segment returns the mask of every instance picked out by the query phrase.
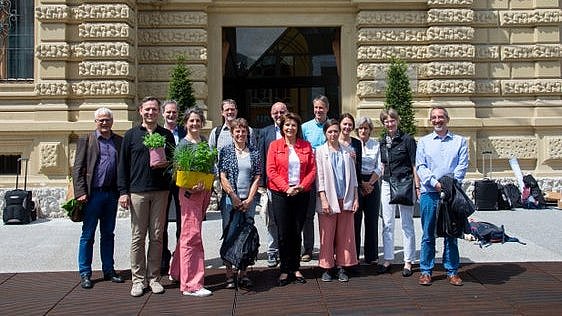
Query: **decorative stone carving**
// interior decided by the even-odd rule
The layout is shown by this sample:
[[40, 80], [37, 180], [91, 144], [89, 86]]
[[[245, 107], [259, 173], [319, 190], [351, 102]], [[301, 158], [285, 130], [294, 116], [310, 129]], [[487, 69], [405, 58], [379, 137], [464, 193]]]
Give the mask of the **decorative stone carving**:
[[441, 45], [429, 45], [427, 58], [444, 59], [473, 59], [475, 55], [475, 49], [473, 45], [461, 44], [445, 44]]
[[82, 4], [82, 5], [72, 8], [73, 17], [77, 20], [81, 21], [98, 20], [121, 20], [132, 21], [134, 16], [134, 12], [132, 8], [125, 4]]
[[189, 43], [206, 44], [207, 40], [207, 34], [206, 30], [202, 29], [168, 29], [164, 30], [160, 29], [142, 29], [144, 30], [139, 30], [138, 35], [139, 42], [144, 45], [149, 44], [174, 44]]
[[555, 137], [547, 136], [549, 137], [545, 137], [546, 153], [545, 157], [545, 161], [552, 160], [561, 160], [562, 158], [562, 138], [560, 137]]
[[38, 20], [42, 22], [58, 22], [56, 23], [64, 22], [68, 20], [70, 15], [70, 10], [68, 6], [64, 5], [43, 5], [35, 8], [35, 15]]
[[360, 81], [357, 85], [357, 93], [359, 97], [364, 97], [362, 98], [369, 97], [379, 96], [383, 95], [386, 87], [386, 82], [383, 80], [375, 80], [373, 81]]
[[477, 152], [490, 151], [494, 153], [494, 158], [499, 159], [509, 159], [514, 156], [520, 159], [535, 159], [538, 147], [537, 140], [535, 137], [508, 137], [504, 136], [500, 137], [492, 137], [486, 138], [481, 138], [477, 139]]
[[84, 39], [119, 39], [121, 40], [125, 39], [129, 39], [133, 33], [133, 29], [129, 25], [125, 23], [84, 23], [79, 25], [79, 36]]
[[477, 45], [475, 46], [476, 50], [476, 60], [481, 61], [492, 61], [494, 60], [499, 61], [500, 55], [500, 50], [499, 46], [493, 45]]
[[205, 61], [207, 58], [206, 52], [206, 48], [202, 47], [140, 47], [138, 57], [140, 62], [162, 62], [164, 61], [175, 62], [178, 55], [183, 55], [186, 57], [186, 61]]
[[468, 7], [472, 5], [473, 4], [473, 0], [428, 0], [427, 2], [428, 6], [433, 7], [452, 7], [459, 6]]
[[538, 45], [517, 45], [501, 46], [501, 60], [513, 60], [534, 59], [532, 60], [541, 59], [558, 59], [561, 57], [560, 50], [561, 46], [557, 44], [547, 45], [549, 44], [542, 44]]
[[386, 62], [392, 57], [396, 57], [405, 60], [421, 60], [427, 58], [427, 54], [428, 46], [363, 46], [358, 48], [358, 60], [365, 60], [382, 61]]
[[59, 151], [62, 146], [60, 142], [44, 142], [39, 145], [40, 155], [40, 169], [44, 170], [45, 169], [57, 168], [59, 163], [58, 155], [59, 157]]
[[497, 12], [498, 11], [476, 11], [475, 10], [474, 15], [473, 25], [478, 26], [495, 26], [499, 25], [499, 16]]
[[463, 24], [467, 24], [471, 23], [474, 19], [474, 11], [467, 9], [430, 9], [428, 11], [427, 20], [429, 24], [451, 24], [456, 25]]
[[425, 95], [440, 95], [444, 94], [449, 95], [453, 95], [474, 94], [475, 90], [475, 84], [473, 80], [420, 80], [418, 83], [418, 93]]
[[35, 87], [35, 94], [42, 96], [66, 96], [69, 94], [68, 83], [65, 81], [43, 81], [36, 84]]
[[382, 26], [387, 27], [390, 25], [409, 26], [414, 25], [418, 26], [427, 24], [427, 13], [423, 11], [362, 11], [357, 14], [357, 22], [358, 26]]
[[66, 59], [70, 57], [70, 47], [68, 43], [46, 43], [37, 45], [35, 55], [38, 59], [45, 60], [49, 59], [50, 60], [59, 59], [57, 60], [62, 60]]
[[71, 88], [74, 95], [79, 96], [107, 96], [126, 95], [130, 95], [134, 92], [129, 81], [117, 81], [119, 80], [111, 81], [105, 80], [95, 81], [85, 81], [75, 82], [71, 84]]
[[205, 12], [197, 11], [141, 11], [138, 15], [138, 22], [140, 27], [153, 27], [155, 26], [164, 27], [193, 26], [197, 26], [206, 27], [208, 22], [207, 19], [207, 15]]
[[79, 75], [87, 77], [125, 77], [131, 75], [131, 66], [128, 62], [118, 61], [117, 62], [111, 61], [103, 61], [99, 62], [87, 61], [79, 63]]
[[371, 28], [363, 28], [358, 31], [358, 42], [362, 43], [375, 42], [423, 42], [427, 40], [426, 31], [428, 31], [424, 28], [410, 29], [400, 29], [392, 28], [394, 29]]
[[545, 79], [525, 80], [503, 80], [501, 83], [503, 95], [536, 94], [545, 95], [558, 95], [562, 94], [562, 79]]
[[476, 94], [496, 95], [500, 94], [501, 90], [501, 86], [499, 81], [497, 80], [476, 80], [475, 84], [476, 84]]
[[132, 48], [130, 44], [121, 42], [107, 42], [103, 43], [86, 43], [74, 44], [71, 46], [71, 50], [73, 57], [84, 58], [128, 58], [133, 56]]
[[560, 24], [562, 21], [562, 11], [558, 9], [539, 9], [535, 10], [517, 10], [501, 11], [500, 16], [500, 24], [503, 26], [520, 26], [524, 25], [528, 26], [552, 24]]
[[427, 39], [432, 41], [455, 42], [466, 42], [471, 41], [474, 37], [474, 29], [471, 27], [463, 27], [441, 26], [432, 26], [427, 31]]
[[384, 64], [362, 63], [358, 65], [357, 72], [357, 77], [360, 79], [382, 79], [386, 78], [386, 74], [389, 66], [389, 64]]
[[470, 77], [474, 76], [475, 72], [475, 68], [473, 63], [469, 62], [430, 62], [432, 63], [424, 64], [420, 65], [420, 69], [419, 74], [422, 77]]

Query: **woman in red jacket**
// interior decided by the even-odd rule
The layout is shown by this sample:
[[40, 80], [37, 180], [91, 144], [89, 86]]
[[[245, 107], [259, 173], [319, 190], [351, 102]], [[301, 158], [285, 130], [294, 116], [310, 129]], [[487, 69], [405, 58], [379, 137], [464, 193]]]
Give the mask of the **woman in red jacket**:
[[306, 206], [309, 200], [311, 187], [315, 180], [316, 170], [314, 153], [310, 144], [301, 138], [301, 119], [297, 114], [288, 113], [280, 120], [282, 138], [272, 142], [269, 147], [267, 158], [266, 171], [268, 179], [268, 187], [272, 193], [272, 207], [274, 218], [278, 227], [278, 235], [280, 266], [279, 286], [285, 286], [294, 280], [298, 283], [307, 283], [300, 270], [300, 256], [301, 232], [306, 215]]

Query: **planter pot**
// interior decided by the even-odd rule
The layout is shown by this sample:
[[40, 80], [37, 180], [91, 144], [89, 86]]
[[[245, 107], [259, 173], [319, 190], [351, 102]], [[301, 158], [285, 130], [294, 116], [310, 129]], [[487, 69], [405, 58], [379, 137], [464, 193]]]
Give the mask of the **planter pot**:
[[165, 152], [164, 147], [161, 147], [157, 148], [149, 149], [150, 161], [150, 167], [153, 167], [159, 164], [159, 163], [166, 162], [166, 156]]
[[176, 186], [184, 188], [191, 189], [200, 182], [203, 182], [205, 189], [210, 191], [212, 188], [214, 180], [214, 174], [209, 174], [200, 172], [192, 171], [177, 171], [176, 176]]

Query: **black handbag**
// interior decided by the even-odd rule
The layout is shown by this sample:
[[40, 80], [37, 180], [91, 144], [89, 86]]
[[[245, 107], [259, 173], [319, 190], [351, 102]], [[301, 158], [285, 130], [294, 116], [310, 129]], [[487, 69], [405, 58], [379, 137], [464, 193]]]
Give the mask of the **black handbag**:
[[392, 178], [392, 177], [389, 178], [390, 194], [391, 198], [389, 204], [398, 204], [411, 206], [414, 205], [413, 198], [413, 176], [408, 176], [401, 179]]
[[413, 193], [414, 195], [413, 186], [413, 175], [409, 175], [399, 179], [392, 177], [390, 165], [390, 157], [389, 148], [391, 145], [391, 139], [389, 140], [390, 137], [387, 137], [386, 154], [389, 167], [389, 181], [388, 179], [390, 190], [390, 200], [389, 204], [398, 204], [410, 206], [414, 206]]

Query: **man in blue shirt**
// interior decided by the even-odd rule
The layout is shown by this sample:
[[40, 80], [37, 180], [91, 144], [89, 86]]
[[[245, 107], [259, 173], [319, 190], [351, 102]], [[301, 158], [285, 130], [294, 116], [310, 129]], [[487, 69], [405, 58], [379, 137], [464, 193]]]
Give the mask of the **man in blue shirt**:
[[[329, 108], [329, 102], [326, 96], [321, 95], [314, 98], [313, 103], [314, 118], [313, 119], [302, 124], [302, 128], [303, 138], [307, 141], [311, 143], [313, 149], [315, 150], [326, 141], [323, 129], [323, 127], [327, 119], [327, 115]], [[311, 198], [308, 205], [307, 214], [303, 228], [303, 253], [301, 259], [304, 262], [311, 261], [314, 244], [314, 222], [315, 208], [317, 194], [315, 185], [312, 190]]]
[[[448, 175], [460, 182], [464, 179], [469, 162], [467, 142], [465, 138], [449, 131], [447, 125], [450, 119], [446, 109], [435, 105], [430, 112], [430, 121], [433, 127], [433, 132], [421, 138], [418, 142], [416, 156], [416, 169], [420, 182], [420, 198], [420, 210], [423, 233], [421, 245], [420, 262], [421, 275], [419, 279], [419, 285], [429, 286], [433, 283], [431, 277], [435, 259], [435, 238], [436, 212], [440, 197], [441, 184], [438, 180], [443, 176]], [[457, 273], [460, 262], [457, 239], [452, 237], [444, 237], [443, 263], [449, 283], [456, 286], [462, 286], [462, 280]]]

